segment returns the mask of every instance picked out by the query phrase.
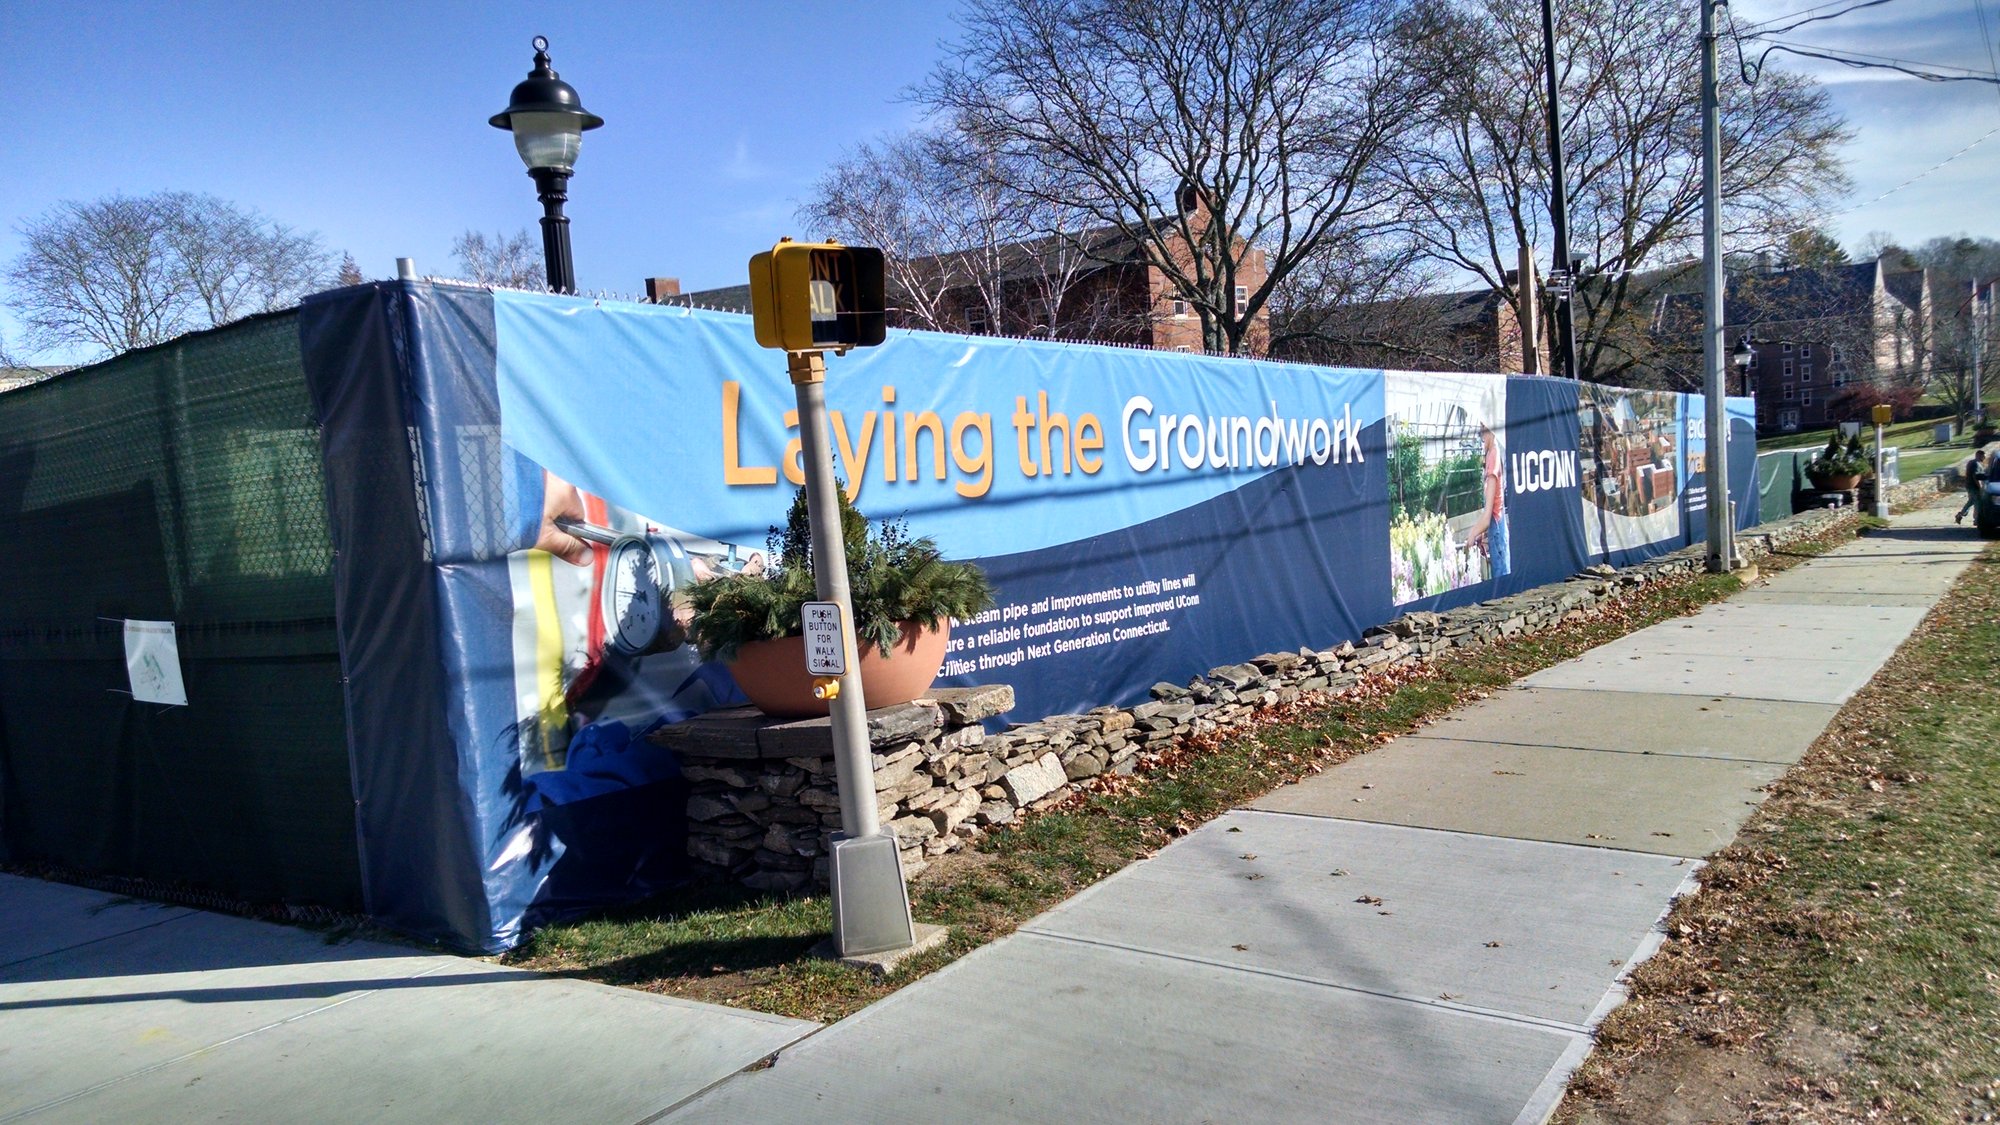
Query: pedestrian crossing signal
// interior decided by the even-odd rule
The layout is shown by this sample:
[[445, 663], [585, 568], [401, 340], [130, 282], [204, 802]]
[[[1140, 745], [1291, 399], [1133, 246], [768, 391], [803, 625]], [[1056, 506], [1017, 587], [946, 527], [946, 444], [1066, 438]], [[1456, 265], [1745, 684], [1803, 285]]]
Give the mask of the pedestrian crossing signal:
[[757, 344], [794, 353], [829, 350], [838, 352], [882, 343], [886, 334], [885, 268], [882, 252], [877, 248], [844, 246], [838, 243], [796, 243], [788, 238], [749, 260], [750, 290]]

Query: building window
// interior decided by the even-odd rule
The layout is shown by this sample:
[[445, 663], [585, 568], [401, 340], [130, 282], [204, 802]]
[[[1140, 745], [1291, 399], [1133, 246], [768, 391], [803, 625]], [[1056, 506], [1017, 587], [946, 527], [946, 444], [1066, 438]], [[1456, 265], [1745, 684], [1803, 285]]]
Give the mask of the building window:
[[1248, 291], [1247, 286], [1235, 286], [1235, 314], [1240, 317], [1246, 313], [1248, 302]]
[[1811, 391], [1807, 389], [1801, 391], [1799, 401], [1802, 406], [1807, 406], [1811, 405], [1813, 400]]
[[1176, 298], [1171, 301], [1172, 307], [1172, 315], [1176, 318], [1186, 318], [1188, 315], [1188, 309], [1187, 300], [1180, 298]]
[[1799, 411], [1793, 407], [1779, 411], [1779, 427], [1784, 430], [1796, 430], [1799, 426]]
[[1191, 353], [1192, 349], [1190, 345], [1179, 345], [1174, 348], [1174, 351], [1181, 353]]
[[968, 332], [972, 334], [986, 334], [988, 330], [988, 324], [986, 311], [983, 307], [969, 306], [964, 309], [964, 316]]
[[1810, 359], [1812, 355], [1812, 345], [1808, 342], [1800, 344], [1799, 354], [1802, 359]]
[[1794, 377], [1794, 365], [1792, 359], [1788, 358], [1783, 360], [1782, 376], [1788, 379]]
[[1793, 351], [1793, 344], [1788, 341], [1782, 343], [1782, 352], [1786, 355], [1790, 355]]
[[1783, 387], [1782, 392], [1782, 399], [1787, 402], [1795, 401], [1796, 395], [1796, 391], [1794, 387], [1788, 385]]

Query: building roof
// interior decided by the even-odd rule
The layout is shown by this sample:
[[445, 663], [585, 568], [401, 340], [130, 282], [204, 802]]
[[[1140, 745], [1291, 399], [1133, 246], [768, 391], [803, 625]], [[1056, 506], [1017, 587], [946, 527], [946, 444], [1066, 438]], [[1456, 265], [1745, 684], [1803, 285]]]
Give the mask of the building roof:
[[0, 367], [0, 392], [12, 390], [38, 382], [74, 369], [75, 365], [58, 365], [54, 366], [34, 366]]
[[[1878, 264], [1872, 261], [1838, 266], [1783, 269], [1734, 274], [1727, 279], [1724, 300], [1726, 322], [1739, 327], [1872, 313]], [[1670, 293], [1662, 298], [1655, 329], [1668, 333], [1699, 333], [1703, 320], [1703, 293], [1695, 291]]]
[[1435, 330], [1456, 330], [1485, 323], [1494, 316], [1503, 299], [1498, 291], [1488, 288], [1472, 290], [1419, 294], [1368, 302], [1353, 302], [1338, 306], [1334, 311], [1345, 318], [1366, 319], [1379, 315], [1395, 323], [1418, 323]]
[[664, 299], [661, 304], [690, 304], [695, 306], [746, 313], [752, 312], [749, 284], [744, 284], [686, 292]]
[[1914, 270], [1892, 273], [1885, 272], [1882, 283], [1889, 293], [1913, 311], [1921, 311], [1929, 270]]
[[[1091, 265], [1146, 261], [1146, 249], [1116, 227], [1106, 226], [1074, 235], [1050, 235], [994, 247], [991, 251], [970, 249], [916, 258], [914, 264], [935, 263], [950, 272], [968, 276], [981, 256], [990, 253], [996, 258], [1001, 282], [1034, 279], [1043, 276], [1042, 263], [1060, 240], [1073, 239]], [[690, 302], [695, 305], [744, 312], [751, 311], [748, 284], [685, 292], [664, 303]], [[1155, 224], [1171, 221], [1161, 217]]]

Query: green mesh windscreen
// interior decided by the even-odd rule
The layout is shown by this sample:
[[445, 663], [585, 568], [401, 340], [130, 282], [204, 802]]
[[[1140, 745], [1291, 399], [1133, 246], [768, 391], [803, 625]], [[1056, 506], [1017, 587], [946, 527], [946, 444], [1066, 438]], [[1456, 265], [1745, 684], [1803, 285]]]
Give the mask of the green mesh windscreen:
[[[318, 438], [300, 363], [296, 313], [286, 311], [146, 349], [0, 395], [0, 857], [189, 884], [248, 898], [302, 900], [352, 910], [361, 905]], [[171, 708], [131, 700], [121, 624], [126, 618], [174, 622], [189, 705]]]

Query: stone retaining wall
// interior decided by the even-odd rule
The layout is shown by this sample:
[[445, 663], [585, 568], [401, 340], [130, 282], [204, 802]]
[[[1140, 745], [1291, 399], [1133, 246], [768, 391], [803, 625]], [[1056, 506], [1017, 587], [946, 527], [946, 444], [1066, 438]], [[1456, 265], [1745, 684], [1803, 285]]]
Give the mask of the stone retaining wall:
[[[1600, 565], [1564, 581], [1448, 612], [1414, 612], [1331, 649], [1272, 653], [1211, 670], [1183, 685], [1158, 683], [1145, 703], [1040, 719], [988, 735], [981, 724], [1013, 707], [1010, 686], [939, 690], [929, 699], [868, 713], [880, 817], [901, 841], [907, 871], [920, 870], [928, 859], [962, 847], [985, 829], [1060, 801], [1102, 774], [1130, 774], [1175, 739], [1242, 723], [1258, 711], [1315, 692], [1338, 693], [1374, 672], [1432, 660], [1439, 654], [1541, 631], [1579, 619], [1652, 583], [1701, 571], [1705, 549], [1697, 545], [1620, 570]], [[678, 753], [692, 788], [688, 807], [690, 856], [712, 871], [762, 890], [798, 891], [827, 881], [828, 835], [840, 827], [828, 720], [783, 721], [743, 708], [716, 712], [663, 729], [653, 737]], [[1748, 562], [1832, 530], [1855, 518], [1852, 509], [1802, 512], [1737, 536]], [[1935, 495], [1939, 487], [1927, 478], [1892, 489], [1892, 502], [1913, 502]]]

